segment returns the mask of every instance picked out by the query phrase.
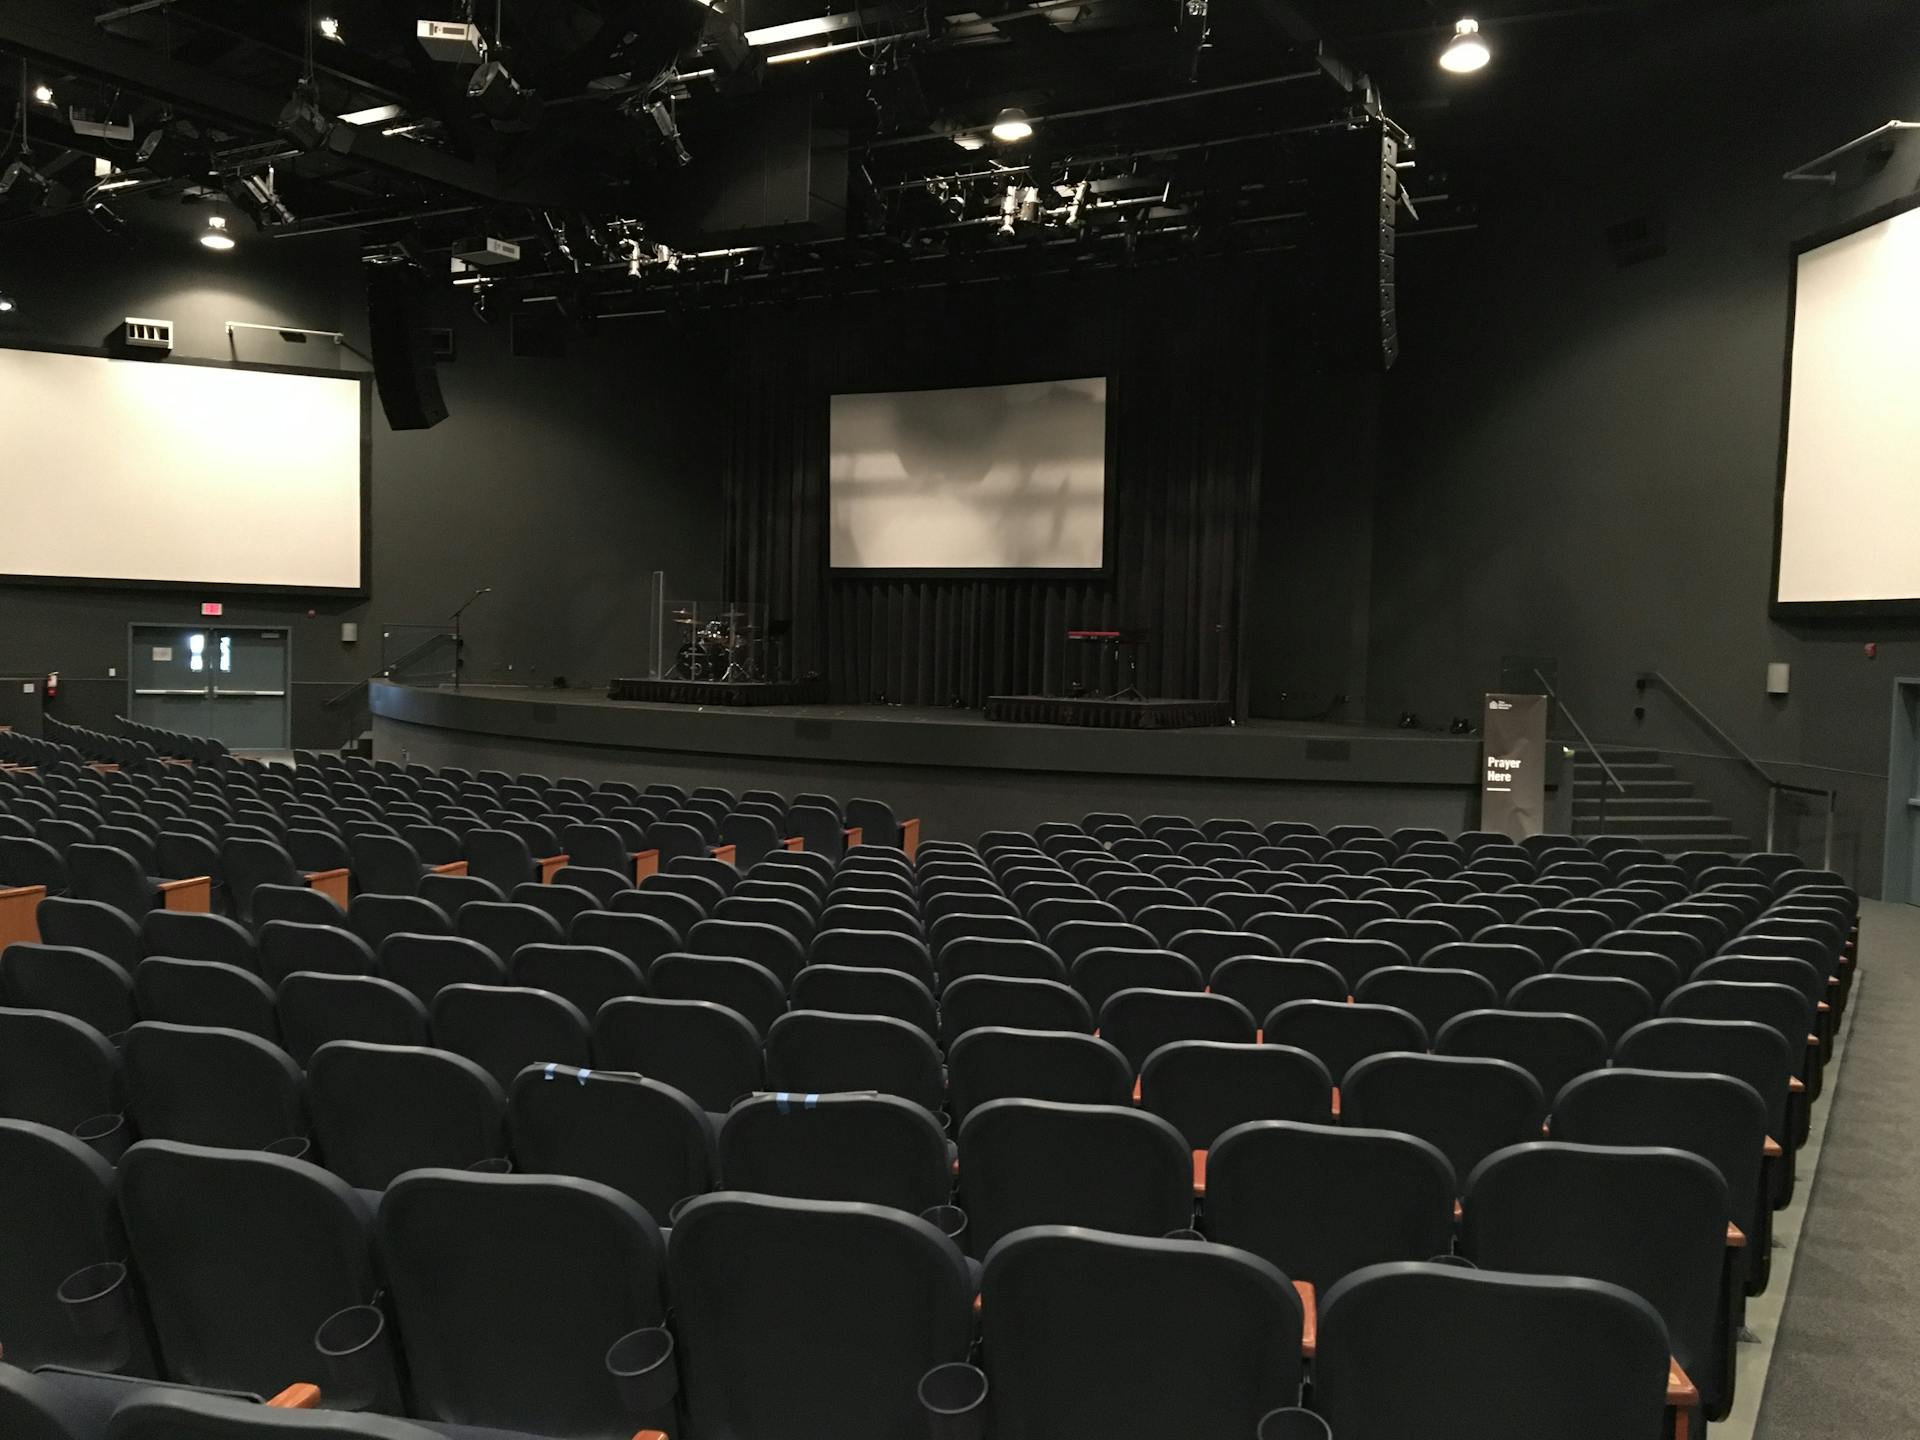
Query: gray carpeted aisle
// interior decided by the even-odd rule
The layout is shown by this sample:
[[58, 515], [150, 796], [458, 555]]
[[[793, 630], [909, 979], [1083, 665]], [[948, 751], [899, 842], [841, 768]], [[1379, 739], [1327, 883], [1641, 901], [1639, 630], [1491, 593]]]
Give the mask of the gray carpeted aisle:
[[1862, 910], [1862, 969], [1853, 997], [1852, 1029], [1837, 1075], [1829, 1074], [1827, 1130], [1760, 1412], [1756, 1440], [1909, 1440], [1920, 1435], [1920, 908], [1864, 902]]

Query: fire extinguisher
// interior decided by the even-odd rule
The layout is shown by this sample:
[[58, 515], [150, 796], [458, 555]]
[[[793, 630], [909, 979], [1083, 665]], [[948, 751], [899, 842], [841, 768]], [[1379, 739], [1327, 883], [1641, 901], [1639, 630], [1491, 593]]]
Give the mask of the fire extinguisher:
[[48, 672], [44, 688], [44, 700], [51, 701], [58, 698], [60, 677], [58, 671]]

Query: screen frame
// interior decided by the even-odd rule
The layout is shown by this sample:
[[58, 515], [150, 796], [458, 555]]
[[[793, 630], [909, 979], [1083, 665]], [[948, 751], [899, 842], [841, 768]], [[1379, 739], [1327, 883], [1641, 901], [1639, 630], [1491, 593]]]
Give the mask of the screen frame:
[[1878, 205], [1854, 218], [1801, 237], [1789, 245], [1786, 320], [1771, 565], [1768, 597], [1770, 618], [1777, 621], [1835, 622], [1920, 619], [1920, 595], [1895, 599], [1822, 601], [1782, 601], [1779, 597], [1790, 428], [1798, 270], [1801, 258], [1808, 252], [1844, 239], [1920, 207], [1920, 192]]
[[840, 396], [909, 394], [940, 390], [982, 389], [1100, 379], [1106, 384], [1103, 467], [1102, 558], [1099, 566], [1034, 568], [1006, 567], [845, 567], [832, 565], [831, 473], [824, 474], [826, 514], [820, 541], [827, 560], [825, 567], [830, 580], [947, 580], [962, 581], [1083, 580], [1112, 578], [1117, 562], [1115, 457], [1120, 380], [1113, 373], [1045, 373], [1012, 380], [956, 384], [945, 382], [827, 390], [821, 401], [827, 460], [822, 472], [830, 472], [832, 445], [832, 400]]
[[97, 358], [118, 363], [175, 366], [294, 375], [353, 382], [359, 387], [360, 461], [359, 498], [359, 584], [349, 587], [327, 587], [35, 574], [0, 574], [0, 586], [182, 594], [211, 594], [245, 596], [314, 596], [362, 600], [369, 598], [372, 568], [372, 408], [373, 376], [367, 371], [270, 364], [167, 355], [156, 359], [136, 358], [106, 346], [78, 346], [0, 341], [0, 350]]

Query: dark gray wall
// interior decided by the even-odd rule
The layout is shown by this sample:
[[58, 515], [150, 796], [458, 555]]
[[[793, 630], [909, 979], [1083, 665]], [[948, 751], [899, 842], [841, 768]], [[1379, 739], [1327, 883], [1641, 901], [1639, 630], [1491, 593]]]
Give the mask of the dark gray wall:
[[[1369, 709], [1374, 717], [1468, 715], [1507, 653], [1557, 656], [1565, 699], [1599, 738], [1711, 755], [1718, 749], [1662, 695], [1636, 720], [1635, 672], [1657, 667], [1781, 778], [1841, 789], [1839, 860], [1861, 883], [1877, 888], [1892, 678], [1920, 668], [1915, 627], [1787, 628], [1768, 621], [1789, 243], [1915, 189], [1920, 142], [1909, 137], [1878, 176], [1832, 188], [1783, 183], [1782, 172], [1895, 116], [1920, 119], [1920, 12], [1898, 0], [1843, 0], [1819, 6], [1663, 6], [1553, 76], [1517, 78], [1501, 106], [1507, 123], [1483, 138], [1498, 168], [1479, 232], [1402, 247], [1403, 360], [1387, 381], [1383, 423], [1387, 446], [1375, 520]], [[1765, 789], [1737, 768], [1704, 761], [1698, 775], [1718, 801], [1757, 832]], [[1664, 225], [1668, 254], [1627, 268], [1611, 258], [1604, 227], [1643, 214]], [[1768, 660], [1792, 664], [1792, 696], [1770, 700], [1763, 685]], [[1801, 830], [1800, 846], [1817, 854], [1818, 831]]]
[[[61, 671], [62, 693], [49, 712], [73, 723], [104, 725], [125, 703], [125, 640], [128, 622], [191, 623], [201, 600], [224, 600], [226, 621], [289, 626], [294, 642], [296, 744], [339, 744], [365, 723], [364, 701], [327, 710], [322, 703], [381, 667], [381, 628], [391, 622], [439, 621], [481, 584], [495, 589], [469, 613], [469, 676], [598, 686], [643, 664], [648, 573], [663, 567], [682, 594], [716, 589], [722, 524], [711, 428], [701, 422], [705, 374], [667, 321], [620, 321], [575, 344], [567, 361], [511, 359], [505, 330], [482, 326], [452, 298], [439, 318], [457, 329], [458, 359], [440, 370], [451, 418], [430, 431], [394, 433], [374, 403], [372, 576], [365, 602], [68, 588], [0, 587], [0, 673]], [[0, 326], [0, 344], [100, 345], [126, 315], [174, 319], [178, 355], [360, 369], [367, 362], [322, 340], [302, 346], [243, 331], [229, 350], [228, 319], [347, 331], [354, 349], [367, 351], [358, 246], [335, 237], [272, 241], [239, 230], [240, 248], [224, 257], [201, 249], [177, 224], [151, 216], [132, 247], [110, 241], [80, 216], [7, 231], [0, 241], [5, 283], [21, 307]], [[357, 646], [338, 640], [341, 620], [361, 623]], [[31, 478], [0, 474], [0, 490]]]

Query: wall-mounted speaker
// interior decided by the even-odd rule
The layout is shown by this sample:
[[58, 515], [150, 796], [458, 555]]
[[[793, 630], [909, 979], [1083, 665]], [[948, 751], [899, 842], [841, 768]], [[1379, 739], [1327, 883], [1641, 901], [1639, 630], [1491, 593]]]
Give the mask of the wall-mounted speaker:
[[1319, 262], [1325, 333], [1331, 350], [1377, 369], [1390, 369], [1399, 352], [1396, 295], [1396, 229], [1399, 192], [1399, 141], [1378, 119], [1361, 122], [1321, 137], [1309, 182], [1309, 209]]
[[369, 330], [376, 383], [389, 425], [395, 430], [428, 429], [445, 419], [448, 413], [438, 380], [433, 347], [426, 321], [427, 282], [407, 264], [371, 265], [366, 270]]

